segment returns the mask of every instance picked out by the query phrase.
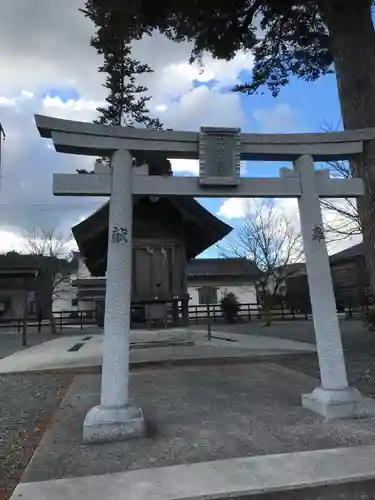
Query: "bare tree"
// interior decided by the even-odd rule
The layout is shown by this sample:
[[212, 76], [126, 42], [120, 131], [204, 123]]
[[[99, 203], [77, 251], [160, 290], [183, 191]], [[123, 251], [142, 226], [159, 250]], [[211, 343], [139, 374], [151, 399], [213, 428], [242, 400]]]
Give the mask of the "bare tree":
[[262, 313], [266, 326], [271, 324], [271, 309], [284, 296], [286, 289], [286, 279], [297, 271], [294, 264], [301, 263], [303, 256], [303, 251], [301, 235], [294, 222], [286, 216], [278, 211], [273, 200], [260, 200], [248, 205], [244, 225], [233, 235], [234, 241], [228, 243], [227, 248], [222, 248], [223, 255], [228, 257], [233, 255], [249, 259], [257, 266], [260, 271], [257, 281], [257, 292], [262, 308]]
[[48, 277], [48, 285], [50, 288], [50, 298], [48, 308], [51, 332], [56, 333], [55, 319], [53, 313], [53, 305], [54, 301], [64, 295], [71, 286], [72, 260], [73, 255], [68, 245], [71, 239], [59, 233], [55, 229], [47, 230], [34, 228], [29, 230], [25, 236], [25, 250], [32, 255], [43, 257], [43, 267]]
[[[356, 199], [348, 198], [339, 199], [321, 199], [321, 206], [323, 210], [323, 218], [328, 242], [331, 241], [338, 241], [346, 239], [356, 235], [362, 235], [362, 229]], [[332, 178], [351, 179], [353, 175], [348, 162], [344, 161], [331, 161], [326, 164]], [[322, 128], [323, 132], [331, 132], [337, 130], [339, 127], [333, 127], [325, 122]]]

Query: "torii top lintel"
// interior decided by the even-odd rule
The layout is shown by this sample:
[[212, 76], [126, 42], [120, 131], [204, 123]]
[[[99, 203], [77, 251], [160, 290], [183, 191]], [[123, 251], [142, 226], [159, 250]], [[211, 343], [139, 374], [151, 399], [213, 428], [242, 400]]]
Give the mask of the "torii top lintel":
[[[41, 137], [52, 138], [56, 151], [65, 153], [97, 156], [108, 155], [119, 149], [125, 149], [135, 154], [149, 153], [156, 154], [161, 153], [170, 158], [199, 159], [199, 140], [200, 136], [198, 132], [163, 130], [151, 130], [131, 127], [109, 126], [55, 118], [35, 114], [35, 121]], [[364, 129], [340, 132], [293, 134], [240, 134], [240, 140], [241, 144], [240, 151], [241, 160], [284, 161], [292, 161], [301, 155], [311, 155], [315, 161], [344, 160], [363, 152], [364, 142], [375, 140], [375, 128]]]

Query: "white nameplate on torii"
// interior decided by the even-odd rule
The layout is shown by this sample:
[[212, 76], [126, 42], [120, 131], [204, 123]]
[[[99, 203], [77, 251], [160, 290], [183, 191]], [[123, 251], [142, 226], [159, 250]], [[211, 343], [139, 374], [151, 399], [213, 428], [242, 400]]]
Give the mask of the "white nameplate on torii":
[[235, 187], [239, 184], [241, 153], [241, 130], [237, 128], [201, 127], [199, 138], [199, 184], [204, 187], [212, 187], [219, 186], [226, 187], [231, 186]]

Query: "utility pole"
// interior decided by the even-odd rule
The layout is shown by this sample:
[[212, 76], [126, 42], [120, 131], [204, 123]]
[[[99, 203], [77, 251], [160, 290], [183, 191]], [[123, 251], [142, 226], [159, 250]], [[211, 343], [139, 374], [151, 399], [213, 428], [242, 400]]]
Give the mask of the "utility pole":
[[6, 136], [4, 129], [0, 121], [0, 186], [1, 188], [2, 172], [2, 165], [3, 155], [2, 142], [5, 140]]

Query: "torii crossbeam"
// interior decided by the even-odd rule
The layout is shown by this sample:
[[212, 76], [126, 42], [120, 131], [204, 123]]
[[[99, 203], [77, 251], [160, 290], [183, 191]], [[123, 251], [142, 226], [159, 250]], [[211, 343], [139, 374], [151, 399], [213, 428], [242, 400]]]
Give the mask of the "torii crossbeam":
[[[375, 402], [349, 387], [347, 378], [328, 255], [325, 242], [319, 198], [359, 197], [364, 194], [362, 179], [330, 179], [328, 170], [314, 170], [314, 162], [347, 159], [363, 153], [364, 143], [375, 140], [375, 129], [313, 134], [241, 134], [239, 129], [202, 127], [200, 132], [159, 131], [83, 123], [35, 115], [36, 123], [42, 137], [51, 138], [57, 152], [98, 156], [112, 156], [112, 168], [97, 163], [94, 174], [54, 174], [53, 191], [57, 196], [110, 196], [109, 232], [107, 265], [101, 403], [87, 414], [83, 428], [83, 437], [86, 442], [120, 439], [142, 435], [145, 430], [142, 410], [129, 406], [128, 397], [132, 227], [132, 195], [215, 197], [295, 197], [298, 202], [322, 384], [310, 394], [302, 396], [302, 405], [326, 417], [351, 417], [375, 414]], [[171, 177], [149, 176], [146, 169], [133, 169], [133, 155], [146, 159], [149, 154], [176, 158], [199, 159], [200, 177]], [[240, 160], [293, 161], [294, 169], [280, 169], [281, 178], [240, 178]]]

